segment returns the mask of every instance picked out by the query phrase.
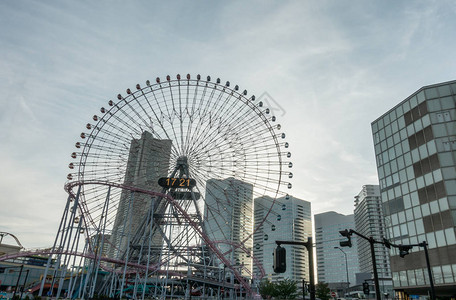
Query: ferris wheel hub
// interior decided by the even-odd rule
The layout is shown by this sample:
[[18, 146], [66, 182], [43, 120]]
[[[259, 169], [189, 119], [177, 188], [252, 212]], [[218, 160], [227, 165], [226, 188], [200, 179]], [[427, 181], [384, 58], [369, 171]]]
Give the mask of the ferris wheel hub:
[[180, 165], [188, 165], [188, 161], [187, 156], [181, 156], [177, 158], [177, 164]]

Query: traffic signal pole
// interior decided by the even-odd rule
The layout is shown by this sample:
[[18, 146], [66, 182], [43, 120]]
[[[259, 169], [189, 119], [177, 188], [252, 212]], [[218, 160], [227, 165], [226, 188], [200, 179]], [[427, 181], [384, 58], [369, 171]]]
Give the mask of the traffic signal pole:
[[347, 247], [345, 246], [351, 247], [351, 241], [350, 237], [353, 233], [360, 237], [368, 241], [370, 245], [371, 254], [373, 267], [374, 279], [376, 298], [377, 300], [381, 300], [379, 281], [378, 276], [376, 260], [375, 253], [375, 249], [374, 245], [375, 243], [384, 244], [383, 242], [376, 241], [372, 236], [370, 237], [369, 238], [351, 229], [349, 230], [340, 231], [341, 235], [348, 238], [348, 241], [341, 241], [340, 244], [341, 247]]
[[315, 282], [313, 256], [313, 250], [312, 237], [308, 237], [308, 241], [306, 242], [284, 241], [276, 241], [276, 243], [279, 247], [281, 244], [298, 245], [304, 246], [306, 247], [308, 252], [309, 268], [309, 288], [310, 300], [315, 300]]
[[338, 232], [343, 236], [347, 238], [347, 241], [340, 241], [340, 247], [352, 247], [351, 236], [353, 233], [366, 240], [369, 241], [370, 245], [372, 258], [374, 277], [376, 293], [376, 298], [380, 300], [379, 280], [378, 279], [377, 268], [374, 245], [376, 243], [381, 244], [388, 248], [394, 247], [399, 249], [399, 256], [402, 258], [409, 254], [409, 250], [416, 246], [425, 248], [424, 250], [428, 272], [429, 279], [430, 283], [430, 299], [435, 300], [436, 298], [435, 289], [433, 279], [432, 272], [429, 260], [429, 256], [427, 247], [428, 245], [426, 241], [418, 244], [410, 244], [406, 245], [400, 244], [401, 245], [394, 244], [390, 242], [385, 238], [383, 238], [383, 241], [376, 241], [372, 236], [368, 238], [352, 229], [347, 229]]
[[386, 239], [385, 238], [383, 243], [387, 248], [394, 247], [399, 249], [399, 256], [402, 258], [409, 254], [409, 250], [413, 249], [414, 246], [423, 247], [424, 249], [425, 256], [428, 273], [430, 285], [430, 292], [429, 290], [431, 300], [435, 300], [436, 298], [434, 282], [430, 263], [429, 259], [428, 248], [427, 249], [428, 244], [425, 240], [421, 243], [417, 244], [412, 244], [404, 245], [402, 244], [398, 245], [391, 243]]
[[428, 274], [430, 282], [430, 296], [431, 300], [435, 300], [436, 299], [435, 292], [435, 288], [434, 286], [432, 273], [430, 265], [429, 256], [427, 246], [428, 245], [426, 241], [423, 242], [419, 244], [419, 246], [424, 248], [426, 262], [427, 264]]
[[374, 275], [374, 279], [376, 294], [376, 299], [380, 300], [381, 299], [380, 292], [379, 282], [377, 268], [375, 253], [374, 243], [377, 242], [372, 238], [374, 237], [370, 237], [369, 240], [371, 252], [373, 268]]

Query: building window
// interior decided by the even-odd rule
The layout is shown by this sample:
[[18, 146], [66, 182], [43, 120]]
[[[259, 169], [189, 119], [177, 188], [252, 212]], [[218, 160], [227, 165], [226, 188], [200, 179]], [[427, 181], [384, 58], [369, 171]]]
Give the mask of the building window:
[[412, 124], [413, 122], [418, 120], [422, 117], [428, 113], [427, 106], [426, 102], [422, 102], [421, 104], [415, 107], [411, 110], [405, 113], [404, 116], [405, 124], [408, 125]]
[[422, 130], [421, 130], [410, 136], [409, 135], [408, 142], [409, 146], [411, 150], [415, 149], [420, 146], [434, 139], [433, 131], [431, 126], [427, 126], [427, 127]]

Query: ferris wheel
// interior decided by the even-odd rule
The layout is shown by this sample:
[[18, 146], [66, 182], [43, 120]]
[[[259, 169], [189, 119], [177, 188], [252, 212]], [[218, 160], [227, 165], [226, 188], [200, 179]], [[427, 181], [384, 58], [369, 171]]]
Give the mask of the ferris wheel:
[[[261, 101], [235, 85], [216, 79], [176, 75], [175, 79], [168, 76], [163, 80], [157, 77], [154, 83], [147, 81], [145, 85], [140, 84], [111, 100], [94, 115], [75, 145], [66, 188], [72, 199], [77, 199], [77, 211], [74, 218], [89, 245], [83, 250], [105, 258], [97, 265], [125, 277], [122, 288], [128, 285], [128, 274], [142, 271], [139, 281], [146, 285], [151, 276], [156, 275], [157, 281], [161, 280], [162, 294], [169, 278], [182, 276], [193, 277], [192, 282], [198, 282], [195, 278], [203, 276], [209, 280], [222, 276], [224, 283], [227, 273], [246, 290], [250, 290], [247, 278], [262, 277], [252, 273], [256, 262], [253, 256], [253, 235], [264, 220], [254, 220], [254, 199], [262, 198], [262, 208], [272, 214], [275, 199], [287, 195], [292, 177], [289, 147], [281, 128], [271, 110]], [[146, 294], [146, 287], [140, 291]]]

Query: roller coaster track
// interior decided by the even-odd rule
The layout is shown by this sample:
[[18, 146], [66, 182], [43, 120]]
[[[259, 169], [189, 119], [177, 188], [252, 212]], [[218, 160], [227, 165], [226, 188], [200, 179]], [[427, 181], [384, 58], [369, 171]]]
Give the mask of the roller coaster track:
[[9, 236], [13, 237], [13, 238], [16, 242], [18, 246], [20, 246], [21, 249], [24, 248], [17, 237], [14, 235], [10, 233], [4, 232], [0, 232], [0, 245], [3, 240], [3, 239], [5, 236]]

